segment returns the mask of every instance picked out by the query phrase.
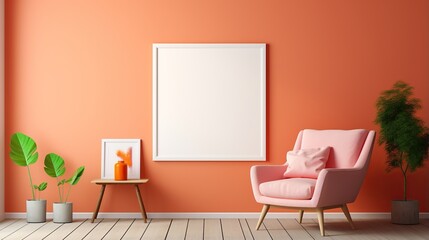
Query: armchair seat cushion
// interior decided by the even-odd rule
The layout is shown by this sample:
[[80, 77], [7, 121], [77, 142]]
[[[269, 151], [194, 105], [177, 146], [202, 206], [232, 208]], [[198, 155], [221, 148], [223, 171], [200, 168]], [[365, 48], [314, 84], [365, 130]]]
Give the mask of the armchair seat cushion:
[[304, 178], [292, 178], [290, 179], [284, 179], [266, 182], [259, 184], [259, 190], [261, 195], [269, 197], [278, 198], [292, 199], [305, 200], [311, 199], [313, 195], [316, 182], [316, 179]]

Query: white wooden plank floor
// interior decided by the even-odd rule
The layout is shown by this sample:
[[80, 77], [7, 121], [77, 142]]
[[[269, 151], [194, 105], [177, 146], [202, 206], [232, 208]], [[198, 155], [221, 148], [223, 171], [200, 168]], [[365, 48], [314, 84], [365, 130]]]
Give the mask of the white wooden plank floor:
[[377, 239], [386, 240], [407, 239], [420, 240], [429, 239], [429, 219], [421, 219], [420, 225], [393, 225], [388, 220], [362, 219], [354, 220], [357, 229], [352, 230], [345, 219], [325, 219], [325, 230], [327, 236], [321, 238], [318, 225], [317, 219], [308, 219], [303, 219], [303, 223], [299, 224], [296, 219], [266, 219], [257, 232], [254, 228], [258, 219], [152, 219], [145, 223], [140, 219], [98, 219], [92, 224], [89, 219], [77, 220], [68, 224], [57, 224], [50, 221], [43, 223], [28, 223], [23, 219], [8, 219], [0, 223], [0, 239], [28, 239], [32, 240], [41, 239], [89, 239], [93, 240], [102, 239], [144, 239], [155, 240], [162, 239], [174, 240], [178, 239], [189, 240], [193, 239], [202, 240], [261, 240], [266, 239], [270, 240], [297, 239], [301, 240], [310, 239], [338, 240], [351, 239], [368, 240]]

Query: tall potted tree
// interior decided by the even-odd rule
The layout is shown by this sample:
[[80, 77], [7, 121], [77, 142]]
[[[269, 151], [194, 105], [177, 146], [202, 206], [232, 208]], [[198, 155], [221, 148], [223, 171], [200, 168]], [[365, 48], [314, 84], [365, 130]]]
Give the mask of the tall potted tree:
[[[63, 176], [66, 170], [64, 165], [64, 161], [62, 157], [54, 153], [49, 153], [51, 154], [46, 155], [44, 162], [45, 167], [44, 168], [45, 172], [50, 176], [56, 178], [59, 196], [59, 202], [53, 202], [53, 222], [58, 223], [68, 223], [73, 221], [73, 202], [67, 202], [70, 192], [72, 186], [77, 184], [83, 174], [85, 168], [82, 166], [78, 168], [72, 176], [68, 179], [64, 179], [60, 180], [59, 177]], [[69, 183], [70, 185], [67, 191], [67, 194], [65, 194], [65, 183]]]
[[392, 207], [391, 222], [397, 224], [419, 224], [419, 204], [417, 200], [409, 200], [407, 197], [407, 177], [410, 172], [414, 172], [417, 168], [422, 167], [428, 156], [429, 142], [429, 133], [428, 128], [424, 126], [424, 122], [416, 116], [416, 111], [421, 108], [420, 100], [412, 97], [413, 93], [413, 88], [404, 82], [399, 81], [394, 84], [392, 89], [383, 91], [376, 104], [377, 108], [377, 112], [376, 123], [380, 125], [380, 132], [379, 145], [384, 144], [384, 148], [387, 153], [387, 172], [399, 167], [403, 177], [403, 196], [402, 200], [392, 201]]
[[[22, 133], [19, 132], [12, 135], [10, 145], [11, 149], [9, 155], [13, 162], [18, 165], [26, 167], [29, 178], [30, 187], [32, 192], [32, 199], [28, 199], [26, 202], [27, 222], [31, 223], [36, 222], [46, 222], [46, 200], [40, 200], [40, 192], [46, 189], [48, 183], [44, 182], [38, 185], [33, 183], [30, 169], [30, 165], [31, 165], [37, 162], [38, 158], [37, 146], [34, 140], [30, 137]], [[37, 198], [35, 191], [39, 191], [39, 197]]]

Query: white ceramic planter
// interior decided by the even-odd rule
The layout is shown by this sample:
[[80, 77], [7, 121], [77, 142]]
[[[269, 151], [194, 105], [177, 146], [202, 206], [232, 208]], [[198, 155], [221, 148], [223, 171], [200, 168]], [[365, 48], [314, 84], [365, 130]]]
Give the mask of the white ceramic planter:
[[53, 222], [56, 223], [71, 223], [73, 220], [73, 204], [70, 202], [60, 203], [62, 202], [55, 202], [57, 203], [53, 203]]
[[46, 222], [46, 200], [27, 200], [26, 202], [27, 222], [30, 223], [35, 223]]
[[391, 222], [395, 224], [407, 224], [405, 225], [414, 224], [419, 224], [419, 202], [416, 200], [400, 201], [402, 200], [393, 200], [392, 203]]

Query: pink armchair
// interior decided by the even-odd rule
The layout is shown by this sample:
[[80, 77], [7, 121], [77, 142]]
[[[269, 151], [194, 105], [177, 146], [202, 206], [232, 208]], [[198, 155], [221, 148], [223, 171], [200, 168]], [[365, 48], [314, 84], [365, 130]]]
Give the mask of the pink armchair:
[[304, 211], [313, 210], [317, 212], [321, 235], [325, 236], [323, 211], [327, 209], [337, 208], [341, 208], [352, 228], [354, 227], [347, 205], [355, 201], [367, 171], [375, 137], [375, 132], [361, 129], [351, 130], [311, 130], [307, 129], [299, 132], [297, 139], [294, 146], [294, 150], [322, 147], [323, 146], [331, 146], [329, 157], [326, 163], [326, 167], [320, 171], [316, 179], [304, 178], [285, 178], [283, 175], [287, 168], [287, 164], [281, 165], [252, 166], [250, 174], [253, 193], [257, 202], [263, 204], [263, 208], [258, 222], [256, 228], [258, 230], [266, 215], [271, 206], [282, 207], [299, 210], [299, 221], [301, 224]]

